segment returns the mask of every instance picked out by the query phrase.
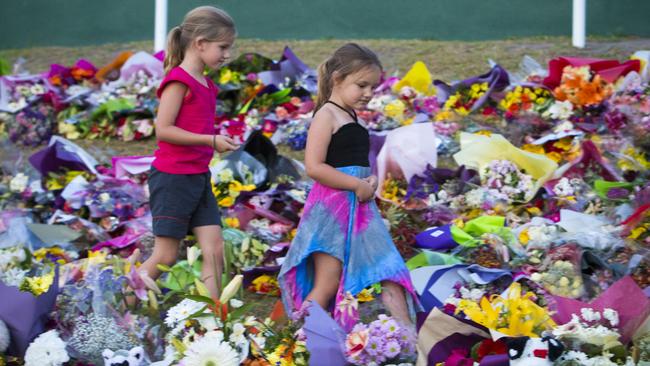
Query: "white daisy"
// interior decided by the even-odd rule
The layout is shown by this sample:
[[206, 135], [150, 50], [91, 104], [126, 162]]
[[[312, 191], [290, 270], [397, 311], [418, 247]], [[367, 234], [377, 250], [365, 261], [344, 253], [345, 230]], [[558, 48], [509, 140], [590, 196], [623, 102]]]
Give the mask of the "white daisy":
[[166, 325], [170, 327], [170, 328], [174, 328], [177, 324], [186, 319], [191, 315], [201, 310], [205, 305], [203, 303], [188, 299], [184, 299], [183, 301], [168, 310], [165, 320]]
[[183, 365], [188, 366], [238, 366], [240, 362], [240, 355], [227, 343], [222, 341], [218, 341], [218, 337], [213, 337], [209, 335], [212, 333], [207, 333], [206, 336], [191, 344], [185, 354], [185, 356], [181, 361]]

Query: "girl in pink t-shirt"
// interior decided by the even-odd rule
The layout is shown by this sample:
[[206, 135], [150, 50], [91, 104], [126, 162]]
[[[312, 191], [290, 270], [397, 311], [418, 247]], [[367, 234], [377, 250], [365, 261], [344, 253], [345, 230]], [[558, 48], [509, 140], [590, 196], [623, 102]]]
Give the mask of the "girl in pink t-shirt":
[[229, 58], [236, 31], [232, 18], [225, 11], [209, 6], [202, 6], [191, 11], [186, 15], [182, 24], [169, 32], [165, 63], [166, 76], [157, 90], [160, 101], [155, 127], [158, 144], [149, 179], [150, 201], [155, 239], [153, 254], [141, 265], [140, 270], [155, 279], [160, 275], [157, 264], [173, 265], [177, 258], [179, 243], [191, 229], [200, 245], [203, 258], [203, 264], [201, 278], [212, 295], [217, 297], [221, 283], [223, 243], [220, 226], [221, 222], [219, 211], [211, 187], [211, 179], [208, 165], [215, 150], [220, 153], [234, 150], [238, 147], [230, 138], [216, 135], [214, 123], [217, 89], [211, 80], [203, 75], [205, 67], [216, 69]]

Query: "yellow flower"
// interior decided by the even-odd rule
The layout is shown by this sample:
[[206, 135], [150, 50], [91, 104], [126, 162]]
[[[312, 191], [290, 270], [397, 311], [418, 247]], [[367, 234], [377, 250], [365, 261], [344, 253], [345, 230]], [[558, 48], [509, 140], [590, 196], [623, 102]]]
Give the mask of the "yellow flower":
[[537, 337], [542, 331], [556, 327], [554, 323], [546, 309], [539, 306], [531, 299], [535, 296], [532, 292], [528, 292], [522, 295], [521, 285], [515, 282], [508, 288], [506, 298], [499, 295], [494, 295], [489, 298], [483, 297], [478, 304], [471, 300], [461, 300], [456, 310], [457, 313], [462, 312], [472, 320], [491, 329], [494, 329], [504, 334], [511, 336], [522, 336]]
[[538, 207], [530, 207], [525, 210], [528, 212], [532, 215], [537, 216], [541, 216], [542, 212], [541, 211]]
[[219, 83], [222, 84], [226, 84], [232, 80], [233, 76], [233, 74], [231, 70], [226, 68], [224, 70], [223, 68], [219, 79]]
[[49, 190], [57, 190], [62, 189], [66, 186], [75, 178], [80, 175], [85, 173], [82, 171], [68, 171], [63, 178], [63, 182], [56, 178], [51, 178], [46, 181], [46, 188]]
[[386, 105], [384, 109], [384, 114], [388, 117], [399, 120], [401, 120], [403, 117], [404, 112], [406, 107], [404, 103], [400, 100], [396, 100]]
[[558, 163], [562, 160], [562, 155], [559, 153], [554, 151], [546, 154], [547, 157], [552, 160]]
[[240, 227], [240, 223], [237, 217], [228, 217], [224, 219], [225, 224], [229, 227], [234, 228], [238, 228]]
[[234, 203], [234, 198], [230, 196], [226, 196], [218, 201], [219, 206], [224, 207], [231, 207]]
[[37, 250], [33, 253], [34, 258], [38, 261], [43, 261], [44, 258], [49, 254], [53, 255], [54, 256], [60, 256], [64, 254], [65, 252], [64, 250], [60, 248], [55, 246], [55, 247], [46, 248], [42, 248]]
[[645, 169], [650, 169], [650, 162], [647, 161], [643, 153], [632, 147], [628, 147], [630, 148], [625, 149], [623, 153], [628, 157], [632, 159], [636, 164], [635, 164], [627, 159], [620, 159], [617, 164], [622, 170], [638, 170], [637, 164], [642, 167]]
[[246, 185], [242, 185], [241, 190], [242, 191], [251, 191], [255, 189], [257, 187], [253, 184], [250, 184]]
[[413, 123], [414, 117], [410, 117], [412, 118], [409, 118], [403, 121], [402, 124], [404, 126], [411, 125]]
[[566, 137], [554, 142], [553, 146], [562, 150], [567, 151], [572, 147], [573, 138], [571, 137]]
[[242, 184], [239, 181], [235, 180], [234, 180], [229, 183], [229, 189], [232, 193], [232, 191], [237, 192], [241, 191]]
[[481, 130], [474, 133], [477, 135], [481, 135], [489, 137], [492, 135], [492, 132], [488, 130]]
[[447, 121], [453, 119], [454, 116], [453, 113], [447, 110], [443, 110], [436, 115], [435, 120], [438, 121]]
[[363, 289], [357, 296], [358, 303], [359, 302], [368, 302], [374, 300], [373, 291], [374, 290]]
[[58, 126], [59, 134], [64, 135], [66, 138], [71, 140], [78, 139], [81, 135], [77, 130], [75, 125], [63, 121], [58, 123]]
[[523, 245], [527, 245], [530, 240], [529, 234], [528, 233], [528, 229], [523, 229], [519, 235], [519, 242]]
[[465, 226], [465, 224], [462, 218], [457, 218], [453, 220], [452, 219], [452, 224], [461, 229]]
[[628, 237], [630, 239], [637, 239], [648, 230], [645, 227], [641, 226], [634, 229], [633, 229]]
[[289, 346], [285, 344], [280, 344], [268, 357], [268, 361], [275, 366], [294, 366], [293, 359], [293, 350], [289, 348]]
[[456, 113], [457, 113], [462, 116], [465, 116], [469, 114], [469, 110], [468, 110], [464, 107], [460, 107], [456, 109]]
[[105, 262], [108, 255], [108, 251], [102, 250], [99, 250], [95, 251], [89, 251], [88, 254], [88, 265], [99, 264], [103, 263]]
[[288, 237], [289, 240], [293, 240], [293, 237], [294, 239], [297, 233], [297, 229], [295, 228], [293, 229], [289, 232]]
[[544, 154], [545, 152], [543, 146], [539, 145], [530, 144], [526, 144], [521, 147], [523, 149], [522, 150], [530, 152], [537, 154]]
[[30, 292], [36, 296], [38, 296], [48, 291], [53, 282], [54, 276], [54, 271], [47, 274], [39, 277], [28, 277], [24, 279], [24, 282], [21, 288]]

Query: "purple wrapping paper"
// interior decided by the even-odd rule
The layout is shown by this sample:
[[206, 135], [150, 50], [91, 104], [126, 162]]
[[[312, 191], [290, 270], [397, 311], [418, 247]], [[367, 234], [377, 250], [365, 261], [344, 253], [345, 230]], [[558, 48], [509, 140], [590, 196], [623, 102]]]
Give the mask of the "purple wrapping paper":
[[485, 338], [477, 334], [470, 334], [466, 335], [458, 333], [453, 333], [442, 341], [437, 343], [431, 350], [428, 355], [428, 365], [434, 366], [439, 363], [443, 362], [451, 355], [453, 350], [460, 349], [471, 349], [473, 345], [481, 341]]
[[483, 358], [479, 364], [479, 366], [507, 366], [511, 363], [507, 354], [501, 354], [499, 355], [490, 355]]
[[311, 302], [308, 311], [303, 329], [307, 337], [306, 345], [310, 355], [309, 366], [343, 366], [347, 364], [343, 350], [343, 346], [346, 338], [346, 334], [334, 320], [315, 302]]
[[114, 156], [111, 160], [113, 168], [113, 174], [115, 178], [127, 178], [131, 175], [135, 175], [149, 171], [151, 169], [151, 165], [154, 159], [154, 156]]
[[507, 71], [498, 65], [495, 65], [488, 73], [475, 77], [470, 78], [459, 82], [455, 82], [449, 85], [440, 80], [435, 80], [434, 83], [437, 89], [437, 97], [440, 104], [442, 104], [461, 87], [469, 87], [473, 84], [487, 82], [488, 84], [488, 90], [472, 107], [471, 112], [478, 110], [487, 100], [493, 92], [500, 91], [506, 88], [510, 83]]
[[462, 164], [458, 169], [454, 170], [446, 168], [436, 168], [428, 164], [425, 171], [420, 174], [413, 176], [409, 182], [406, 197], [414, 196], [420, 198], [427, 198], [430, 193], [437, 192], [444, 183], [454, 179], [458, 179], [457, 191], [451, 192], [454, 196], [461, 194], [468, 183], [480, 185], [480, 179], [477, 171], [472, 169], [468, 169]]
[[53, 310], [59, 290], [58, 284], [59, 272], [57, 266], [55, 273], [53, 283], [48, 291], [40, 296], [36, 297], [28, 292], [22, 292], [16, 287], [7, 286], [0, 281], [0, 298], [4, 299], [0, 303], [0, 319], [6, 323], [10, 333], [11, 341], [7, 354], [13, 356], [23, 357], [30, 343], [39, 335], [44, 332], [49, 313]]
[[69, 141], [58, 136], [53, 136], [48, 146], [34, 153], [29, 159], [30, 163], [45, 177], [51, 172], [59, 172], [63, 167], [69, 170], [88, 171], [96, 173], [95, 167], [97, 164], [96, 160], [89, 155], [81, 148]]
[[376, 132], [370, 131], [370, 143], [369, 160], [371, 171], [373, 175], [377, 175], [377, 157], [383, 146], [386, 139], [387, 132]]
[[264, 85], [273, 85], [277, 86], [284, 83], [286, 78], [294, 80], [302, 79], [303, 81], [302, 86], [311, 93], [316, 93], [317, 87], [316, 72], [301, 61], [293, 52], [289, 47], [285, 47], [281, 60], [271, 66], [271, 70], [258, 73], [258, 77]]
[[602, 311], [608, 307], [618, 312], [619, 316], [619, 324], [618, 329], [623, 343], [629, 342], [636, 331], [650, 315], [650, 300], [645, 295], [643, 291], [630, 276], [625, 276], [613, 284], [594, 300], [589, 303], [582, 302], [578, 300], [557, 296], [553, 296], [554, 304], [553, 309], [555, 312], [552, 316], [553, 320], [560, 324], [564, 324], [570, 321], [572, 313], [579, 314], [582, 308], [591, 308], [597, 311]]
[[416, 236], [417, 247], [430, 249], [432, 250], [441, 251], [455, 248], [458, 244], [453, 239], [451, 232], [451, 225], [443, 225], [445, 226], [436, 227], [428, 229]]

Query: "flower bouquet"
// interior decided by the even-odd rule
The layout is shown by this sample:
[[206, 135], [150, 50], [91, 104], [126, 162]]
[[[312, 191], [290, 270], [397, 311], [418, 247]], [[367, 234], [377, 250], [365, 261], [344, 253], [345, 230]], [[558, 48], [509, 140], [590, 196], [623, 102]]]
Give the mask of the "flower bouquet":
[[520, 336], [539, 337], [542, 333], [555, 327], [555, 323], [551, 318], [547, 310], [536, 304], [536, 294], [530, 292], [522, 293], [521, 285], [515, 281], [508, 289], [505, 296], [493, 295], [489, 298], [483, 297], [478, 301], [464, 299], [459, 302], [456, 308], [456, 314], [462, 312], [471, 320], [488, 328], [509, 336]]
[[552, 294], [572, 298], [579, 298], [584, 294], [585, 290], [583, 280], [580, 269], [581, 249], [574, 243], [569, 243], [554, 248], [548, 252], [546, 259], [539, 268], [539, 272], [531, 274], [531, 280], [539, 283]]
[[368, 324], [360, 323], [356, 324], [347, 336], [345, 343], [345, 353], [347, 361], [355, 365], [367, 365], [370, 363], [381, 365], [401, 363], [414, 361], [415, 355], [415, 334], [410, 333], [409, 329], [402, 325], [393, 318], [382, 314], [374, 321]]
[[225, 208], [232, 207], [242, 191], [247, 192], [256, 189], [255, 185], [247, 183], [247, 182], [251, 181], [250, 177], [244, 178], [244, 183], [234, 178], [233, 171], [227, 167], [219, 171], [213, 181], [213, 192], [219, 206]]

